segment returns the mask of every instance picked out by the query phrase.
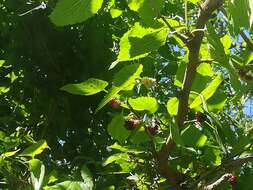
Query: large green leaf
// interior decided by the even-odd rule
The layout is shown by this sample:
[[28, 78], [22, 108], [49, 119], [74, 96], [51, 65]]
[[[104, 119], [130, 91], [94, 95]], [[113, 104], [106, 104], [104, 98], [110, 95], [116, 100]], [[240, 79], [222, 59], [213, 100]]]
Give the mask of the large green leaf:
[[114, 162], [118, 160], [124, 159], [128, 159], [128, 154], [126, 153], [118, 153], [114, 154], [110, 156], [103, 162], [103, 166], [105, 166]]
[[107, 129], [109, 134], [116, 140], [117, 140], [121, 143], [122, 143], [129, 137], [130, 133], [130, 131], [125, 128], [124, 125], [124, 118], [122, 114], [118, 114], [114, 116]]
[[144, 127], [142, 127], [132, 135], [131, 136], [131, 142], [134, 142], [132, 143], [137, 144], [145, 142], [150, 141], [150, 139], [145, 130]]
[[46, 190], [93, 190], [89, 188], [84, 182], [76, 181], [65, 181], [60, 183], [59, 183], [55, 185], [44, 188]]
[[199, 130], [196, 126], [190, 126], [183, 130], [181, 134], [184, 142], [186, 146], [193, 147], [193, 148], [198, 147], [202, 147], [206, 144], [207, 138], [207, 136], [203, 134], [203, 132]]
[[224, 107], [227, 100], [227, 98], [226, 94], [222, 91], [218, 91], [220, 90], [216, 91], [212, 97], [207, 101], [208, 110], [211, 111], [218, 110], [222, 110]]
[[[229, 1], [228, 8], [229, 8], [229, 12], [232, 16], [233, 22], [235, 29], [236, 32], [239, 33], [241, 28], [249, 29], [252, 25], [253, 21], [253, 4], [252, 0], [231, 0], [233, 1]], [[240, 12], [240, 14], [238, 14], [238, 9]]]
[[45, 167], [41, 161], [36, 159], [33, 159], [28, 162], [29, 163], [29, 167], [31, 174], [31, 179], [34, 190], [40, 190], [42, 187], [44, 177], [45, 173]]
[[203, 90], [200, 94], [200, 96], [197, 96], [193, 102], [191, 103], [190, 108], [194, 108], [200, 105], [201, 105], [202, 101], [201, 96], [206, 100], [207, 100], [212, 97], [212, 96], [216, 91], [216, 90], [223, 80], [222, 76], [221, 75], [217, 75], [219, 76], [216, 76], [214, 80], [208, 85], [208, 87]]
[[214, 165], [216, 166], [220, 165], [222, 157], [221, 159], [221, 151], [218, 149], [211, 147], [205, 147], [204, 152], [203, 158], [202, 156], [204, 162], [206, 162], [206, 164]]
[[170, 98], [167, 103], [167, 110], [170, 115], [177, 115], [178, 111], [178, 109], [179, 101], [177, 97], [172, 97], [174, 98]]
[[155, 113], [157, 110], [159, 105], [158, 104], [156, 99], [152, 97], [139, 97], [135, 99], [130, 98], [128, 101], [129, 101], [129, 103], [134, 110], [141, 111], [146, 110], [150, 112], [151, 113]]
[[128, 65], [124, 67], [114, 76], [113, 85], [111, 88], [102, 100], [98, 106], [96, 110], [96, 112], [98, 111], [106, 105], [116, 94], [122, 90], [129, 90], [129, 87], [132, 87], [135, 83], [135, 79], [139, 77], [143, 69], [143, 65], [139, 64], [131, 64], [133, 65]]
[[177, 144], [184, 146], [184, 142], [182, 138], [180, 133], [179, 128], [176, 124], [172, 123], [172, 125], [170, 125], [170, 132], [172, 140]]
[[81, 175], [85, 184], [86, 185], [88, 189], [92, 190], [94, 185], [93, 183], [93, 179], [92, 175], [90, 171], [87, 167], [88, 166], [83, 165], [85, 166], [82, 166], [81, 171]]
[[33, 158], [37, 155], [42, 153], [44, 149], [48, 147], [47, 144], [47, 142], [46, 141], [42, 139], [42, 140], [39, 141], [30, 146], [23, 151], [19, 156], [29, 156]]
[[157, 23], [161, 26], [158, 28], [144, 28], [140, 23], [136, 23], [129, 31], [124, 34], [120, 41], [120, 51], [116, 61], [112, 63], [112, 64], [110, 68], [112, 68], [118, 63], [124, 61], [129, 61], [145, 57], [146, 56], [151, 52], [156, 50], [165, 43], [167, 35], [167, 30], [162, 23]]
[[69, 93], [77, 95], [82, 95], [87, 96], [95, 94], [105, 89], [105, 88], [108, 84], [107, 82], [99, 79], [92, 78], [88, 79], [88, 80], [78, 84], [69, 84], [62, 87], [61, 90], [63, 90]]
[[98, 12], [98, 11], [101, 7], [103, 2], [103, 0], [59, 0], [50, 16], [49, 16], [51, 20], [55, 25], [59, 26], [63, 26], [71, 24], [74, 24], [82, 22], [86, 20]]
[[163, 7], [165, 1], [163, 0], [128, 0], [128, 5], [131, 10], [138, 12], [141, 18], [145, 20], [150, 20], [158, 16]]

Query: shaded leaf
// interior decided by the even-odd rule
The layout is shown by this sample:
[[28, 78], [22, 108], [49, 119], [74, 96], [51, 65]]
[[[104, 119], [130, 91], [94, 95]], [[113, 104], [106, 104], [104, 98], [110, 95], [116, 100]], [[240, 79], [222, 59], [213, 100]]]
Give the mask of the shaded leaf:
[[28, 162], [29, 163], [29, 167], [31, 174], [31, 179], [34, 190], [40, 190], [42, 187], [43, 182], [45, 173], [45, 167], [41, 161], [36, 159], [33, 159]]
[[107, 129], [109, 134], [116, 140], [117, 140], [121, 143], [122, 143], [129, 137], [130, 133], [131, 132], [127, 130], [124, 126], [124, 118], [122, 114], [118, 114], [114, 116]]
[[93, 178], [91, 173], [89, 169], [88, 170], [87, 166], [83, 165], [85, 166], [82, 166], [81, 171], [81, 175], [85, 185], [89, 188], [87, 189], [91, 189], [92, 190], [94, 186], [93, 182]]
[[150, 141], [150, 139], [146, 132], [145, 131], [145, 130], [142, 126], [139, 130], [134, 133], [135, 134], [131, 136], [131, 141], [135, 144], [137, 144], [145, 142]]

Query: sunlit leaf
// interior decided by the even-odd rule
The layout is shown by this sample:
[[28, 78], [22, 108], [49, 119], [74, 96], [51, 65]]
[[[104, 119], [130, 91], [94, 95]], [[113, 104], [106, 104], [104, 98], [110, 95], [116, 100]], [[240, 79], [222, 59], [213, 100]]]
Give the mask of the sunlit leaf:
[[96, 13], [97, 13], [100, 8], [101, 8], [103, 1], [104, 0], [59, 0], [49, 17], [54, 24], [58, 26], [62, 26], [79, 23], [85, 21]]
[[223, 45], [225, 53], [228, 54], [229, 54], [230, 48], [232, 44], [232, 41], [229, 35], [224, 35], [226, 36], [223, 36], [220, 40]]
[[118, 154], [114, 154], [110, 156], [103, 162], [103, 166], [105, 166], [114, 162], [118, 160], [125, 159], [129, 158], [128, 157], [128, 154], [126, 153], [116, 153]]
[[124, 61], [129, 61], [145, 57], [146, 56], [151, 52], [158, 49], [161, 46], [165, 43], [167, 35], [167, 29], [161, 24], [160, 23], [161, 27], [157, 29], [151, 28], [144, 28], [140, 23], [136, 23], [129, 31], [124, 34], [120, 41], [120, 51], [116, 61], [112, 64], [110, 68], [112, 68], [118, 63]]
[[47, 188], [43, 188], [46, 190], [93, 190], [89, 188], [84, 182], [78, 181], [65, 181], [60, 183], [59, 183], [55, 185], [46, 187]]
[[113, 8], [111, 10], [110, 8], [110, 13], [112, 17], [112, 18], [116, 18], [120, 16], [121, 14], [122, 16], [123, 11], [119, 9]]
[[17, 151], [6, 152], [1, 154], [1, 156], [5, 158], [6, 157], [10, 157], [16, 154], [19, 150], [15, 150]]
[[111, 88], [102, 100], [98, 106], [96, 110], [96, 112], [98, 111], [106, 105], [116, 94], [122, 90], [129, 90], [129, 86], [133, 86], [135, 83], [135, 79], [139, 77], [142, 72], [143, 68], [143, 65], [139, 64], [135, 64], [131, 65], [128, 65], [124, 67], [114, 76], [113, 85]]
[[41, 140], [37, 142], [27, 148], [20, 154], [18, 155], [21, 156], [29, 156], [33, 158], [37, 155], [41, 154], [45, 148], [49, 147], [47, 146], [47, 142], [45, 140]]
[[77, 95], [82, 95], [86, 96], [93, 95], [99, 92], [100, 92], [105, 89], [105, 88], [108, 84], [107, 82], [99, 79], [90, 78], [88, 80], [78, 84], [68, 84], [62, 87], [61, 90], [63, 90], [69, 93]]
[[5, 62], [5, 60], [0, 60], [0, 67], [2, 67]]
[[159, 105], [158, 104], [156, 99], [152, 97], [139, 97], [134, 99], [130, 98], [129, 101], [128, 99], [129, 103], [134, 110], [141, 111], [146, 110], [150, 112], [151, 113], [155, 113], [157, 110]]
[[170, 115], [177, 115], [178, 111], [178, 109], [179, 101], [177, 97], [172, 97], [174, 98], [170, 98], [167, 103], [167, 110]]
[[[223, 80], [222, 76], [221, 75], [217, 75], [219, 76], [216, 76], [214, 80], [209, 84], [207, 88], [202, 91], [201, 94], [204, 98], [206, 100], [207, 100], [214, 94], [216, 90]], [[200, 105], [201, 105], [202, 101], [200, 96], [199, 96], [191, 103], [190, 108], [194, 108]]]
[[206, 63], [204, 63], [200, 64], [197, 68], [197, 72], [203, 76], [208, 76], [212, 77], [214, 74], [213, 69], [212, 71], [212, 66], [210, 64]]
[[158, 16], [163, 7], [164, 3], [164, 0], [153, 0], [151, 3], [150, 0], [128, 0], [128, 5], [131, 10], [138, 12], [141, 18], [145, 20], [149, 20], [154, 18]]

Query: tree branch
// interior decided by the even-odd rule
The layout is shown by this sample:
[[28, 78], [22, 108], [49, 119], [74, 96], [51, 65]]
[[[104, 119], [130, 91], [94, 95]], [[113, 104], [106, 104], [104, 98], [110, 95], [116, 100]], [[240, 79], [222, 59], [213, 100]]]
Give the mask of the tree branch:
[[187, 45], [188, 43], [188, 38], [182, 34], [179, 33], [176, 29], [172, 27], [168, 21], [166, 20], [165, 16], [161, 16], [161, 17], [164, 22], [173, 33], [175, 33], [175, 35], [179, 38]]
[[211, 184], [204, 187], [203, 190], [213, 190], [225, 182], [231, 177], [234, 176], [230, 173], [226, 173], [228, 174], [225, 174], [222, 176], [217, 180]]
[[210, 169], [199, 177], [191, 186], [191, 188], [195, 188], [201, 181], [205, 179], [209, 176], [214, 174], [215, 172], [220, 171], [226, 171], [230, 172], [240, 167], [244, 164], [248, 162], [249, 162], [253, 161], [253, 155], [249, 155], [241, 158], [238, 158], [234, 160], [229, 160], [228, 162], [222, 163], [214, 168]]
[[244, 31], [241, 31], [240, 34], [243, 39], [246, 43], [248, 48], [252, 51], [253, 51], [253, 43], [247, 36]]
[[[204, 35], [204, 29], [207, 22], [211, 16], [213, 12], [219, 8], [223, 4], [223, 0], [206, 0], [201, 6], [199, 16], [196, 23], [196, 29], [192, 38], [187, 40], [187, 46], [189, 50], [188, 61], [189, 59], [185, 73], [183, 82], [183, 86], [181, 94], [179, 100], [179, 104], [177, 120], [177, 124], [180, 129], [184, 128], [184, 124], [188, 110], [188, 103], [190, 91], [196, 74], [196, 70], [198, 65], [200, 61], [199, 58], [200, 48]], [[168, 160], [169, 154], [175, 145], [175, 144], [171, 138], [168, 138], [166, 142], [163, 146], [158, 154], [158, 168], [160, 168], [160, 172], [163, 176], [169, 180], [172, 174], [169, 171], [164, 171], [164, 167], [168, 170]], [[181, 179], [177, 179], [176, 183], [179, 184]]]
[[226, 164], [224, 164], [224, 167], [229, 169], [236, 168], [237, 168], [248, 162], [249, 162], [253, 161], [253, 155], [250, 155], [245, 157], [234, 159], [236, 160], [233, 160], [230, 162]]

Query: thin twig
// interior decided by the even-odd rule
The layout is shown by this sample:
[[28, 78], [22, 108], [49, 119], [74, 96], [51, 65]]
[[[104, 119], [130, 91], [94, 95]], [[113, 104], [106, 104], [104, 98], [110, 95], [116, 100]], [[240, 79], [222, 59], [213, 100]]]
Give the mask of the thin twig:
[[225, 182], [231, 177], [233, 176], [231, 173], [227, 173], [222, 176], [217, 180], [211, 184], [203, 188], [203, 190], [212, 190], [216, 188]]
[[173, 27], [172, 27], [168, 21], [166, 20], [165, 16], [162, 15], [161, 17], [165, 24], [166, 24], [173, 34], [174, 34], [184, 42], [186, 46], [188, 43], [188, 38], [184, 35], [179, 32]]

